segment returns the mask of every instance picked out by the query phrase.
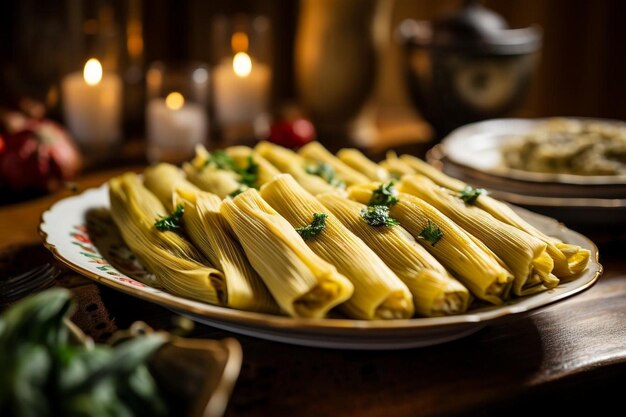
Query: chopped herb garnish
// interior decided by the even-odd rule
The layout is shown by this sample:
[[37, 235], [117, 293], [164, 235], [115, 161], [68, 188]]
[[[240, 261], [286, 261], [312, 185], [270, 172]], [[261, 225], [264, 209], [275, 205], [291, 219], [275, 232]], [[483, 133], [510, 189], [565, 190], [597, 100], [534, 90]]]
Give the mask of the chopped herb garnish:
[[182, 219], [184, 212], [184, 207], [182, 204], [178, 204], [176, 207], [174, 212], [167, 216], [160, 217], [155, 223], [154, 226], [160, 231], [171, 231], [180, 228]]
[[250, 154], [247, 159], [247, 166], [244, 168], [238, 168], [237, 166], [235, 171], [239, 174], [240, 178], [239, 182], [248, 187], [255, 187], [258, 179], [259, 167]]
[[487, 195], [487, 190], [480, 188], [475, 188], [468, 185], [459, 193], [459, 197], [466, 203], [472, 205], [476, 202], [477, 198], [481, 195]]
[[323, 231], [326, 226], [326, 219], [329, 215], [322, 213], [314, 213], [312, 222], [308, 225], [294, 229], [302, 236], [304, 240], [310, 239], [317, 236]]
[[212, 165], [219, 169], [235, 171], [237, 168], [235, 161], [225, 151], [221, 150], [216, 150], [210, 153], [209, 153], [204, 165], [205, 167], [211, 165]]
[[329, 164], [320, 162], [316, 164], [307, 166], [305, 169], [307, 173], [312, 175], [319, 176], [332, 186], [339, 188], [345, 188], [345, 182], [338, 178], [337, 177], [335, 171]]
[[241, 168], [237, 165], [233, 158], [228, 155], [224, 150], [217, 150], [210, 153], [204, 163], [204, 167], [213, 166], [218, 169], [230, 171], [234, 172], [239, 176], [238, 180], [241, 184], [251, 188], [256, 186], [259, 168], [250, 154], [247, 159], [247, 164], [245, 167]]
[[379, 227], [383, 226], [392, 227], [399, 224], [397, 220], [389, 216], [389, 207], [381, 205], [376, 205], [374, 206], [369, 206], [361, 210], [361, 216], [365, 221], [368, 224], [373, 227]]
[[396, 204], [399, 200], [397, 196], [397, 192], [395, 188], [394, 181], [390, 181], [380, 185], [377, 189], [373, 191], [371, 198], [367, 206], [376, 206], [381, 205], [385, 206], [390, 207]]
[[229, 194], [229, 197], [233, 198], [242, 193], [250, 188], [246, 185], [241, 184], [236, 190], [235, 190]]
[[433, 246], [445, 235], [438, 226], [434, 223], [428, 220], [427, 226], [420, 232], [418, 237], [427, 241]]

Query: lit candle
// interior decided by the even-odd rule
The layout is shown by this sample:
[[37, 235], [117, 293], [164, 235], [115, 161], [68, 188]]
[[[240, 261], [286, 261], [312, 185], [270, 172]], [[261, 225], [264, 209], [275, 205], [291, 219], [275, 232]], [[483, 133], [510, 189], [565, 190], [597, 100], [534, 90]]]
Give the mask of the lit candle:
[[203, 106], [187, 102], [182, 94], [178, 92], [172, 92], [164, 99], [157, 98], [149, 100], [146, 111], [148, 143], [148, 158], [153, 161], [181, 162], [192, 156], [196, 145], [204, 142], [207, 132], [207, 116]]
[[246, 52], [237, 52], [232, 59], [223, 60], [214, 70], [214, 92], [216, 119], [222, 125], [246, 123], [253, 123], [257, 117], [265, 113], [267, 109], [270, 79], [270, 70], [267, 65], [253, 61]]
[[91, 58], [87, 61], [84, 67], [83, 73], [77, 72], [67, 75], [62, 81], [62, 89], [64, 104], [64, 113], [66, 122], [74, 137], [82, 148], [108, 151], [121, 138], [120, 125], [120, 116], [122, 93], [122, 83], [118, 74], [104, 73], [99, 60]]

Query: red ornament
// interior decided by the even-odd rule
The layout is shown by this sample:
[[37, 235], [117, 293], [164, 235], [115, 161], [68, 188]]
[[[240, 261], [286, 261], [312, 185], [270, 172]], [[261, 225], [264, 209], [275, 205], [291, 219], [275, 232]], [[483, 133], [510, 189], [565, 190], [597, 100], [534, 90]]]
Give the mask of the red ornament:
[[23, 129], [6, 137], [0, 146], [0, 182], [5, 186], [15, 191], [49, 191], [57, 188], [60, 184], [76, 175], [81, 165], [81, 156], [64, 129], [55, 123], [47, 120], [29, 122]]
[[308, 120], [304, 118], [299, 117], [292, 119], [282, 119], [277, 121], [272, 124], [268, 140], [276, 144], [289, 148], [298, 148], [314, 140], [316, 135], [315, 129], [312, 123]]

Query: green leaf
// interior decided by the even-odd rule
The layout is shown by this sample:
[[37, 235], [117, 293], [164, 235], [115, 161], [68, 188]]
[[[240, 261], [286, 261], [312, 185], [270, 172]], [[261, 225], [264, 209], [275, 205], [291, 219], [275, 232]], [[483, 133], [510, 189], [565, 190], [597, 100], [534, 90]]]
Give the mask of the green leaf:
[[210, 153], [209, 153], [204, 165], [205, 167], [211, 165], [219, 169], [225, 170], [229, 170], [234, 171], [237, 167], [234, 159], [229, 156], [224, 150], [216, 150]]
[[487, 190], [480, 188], [475, 188], [468, 185], [463, 190], [459, 192], [459, 196], [466, 204], [473, 205], [476, 201], [480, 195], [487, 195]]
[[302, 236], [303, 240], [307, 240], [313, 238], [320, 234], [326, 226], [326, 220], [328, 216], [327, 214], [319, 213], [314, 213], [312, 222], [308, 225], [294, 229]]
[[174, 212], [169, 215], [161, 217], [155, 221], [154, 226], [160, 231], [172, 231], [180, 228], [183, 215], [184, 215], [184, 207], [182, 204], [178, 204], [176, 207]]
[[245, 185], [241, 185], [235, 190], [229, 194], [229, 197], [233, 198], [240, 194], [249, 189], [249, 187]]
[[[4, 352], [11, 351], [19, 341], [35, 342], [57, 346], [67, 342], [68, 333], [66, 328], [62, 324], [63, 318], [71, 313], [73, 309], [73, 304], [70, 298], [70, 293], [67, 289], [56, 288], [27, 297], [5, 312], [3, 316], [4, 327], [0, 339], [0, 351]], [[0, 354], [0, 364], [3, 358]]]
[[382, 205], [376, 205], [374, 206], [369, 206], [361, 210], [361, 216], [365, 221], [369, 225], [373, 227], [381, 227], [383, 226], [392, 227], [399, 224], [397, 220], [389, 216], [389, 207]]
[[396, 204], [399, 200], [397, 196], [398, 194], [395, 185], [394, 181], [389, 181], [389, 182], [381, 184], [377, 189], [373, 191], [372, 196], [367, 206], [376, 206], [380, 205], [390, 207]]
[[257, 184], [259, 167], [252, 156], [253, 155], [248, 156], [246, 167], [240, 167], [236, 164], [235, 160], [222, 150], [217, 150], [210, 153], [209, 154], [205, 162], [204, 166], [213, 166], [218, 169], [231, 171], [239, 175], [238, 182], [250, 188], [255, 188]]
[[244, 185], [250, 188], [256, 187], [258, 179], [259, 167], [253, 158], [251, 154], [247, 159], [247, 163], [246, 167], [242, 168], [235, 167], [235, 171], [239, 174], [240, 178], [239, 182]]
[[94, 368], [81, 384], [68, 387], [69, 391], [78, 391], [86, 389], [96, 384], [101, 380], [112, 375], [121, 375], [126, 376], [135, 370], [139, 365], [143, 363], [157, 350], [166, 342], [165, 335], [155, 333], [150, 335], [134, 338], [117, 346], [112, 350], [112, 354]]
[[[20, 417], [44, 417], [52, 415], [47, 396], [50, 375], [52, 366], [52, 362], [46, 347], [38, 344], [22, 344], [15, 356], [10, 368], [3, 368], [0, 385], [0, 389], [7, 395], [6, 402], [11, 404], [8, 408], [13, 411], [8, 414]], [[6, 409], [5, 401], [0, 401], [1, 409]]]
[[329, 164], [320, 162], [320, 163], [309, 165], [305, 167], [305, 171], [309, 174], [321, 177], [325, 181], [332, 186], [339, 188], [345, 188], [346, 185], [344, 181], [343, 181], [337, 177], [335, 171]]
[[439, 227], [435, 223], [428, 220], [427, 226], [420, 232], [418, 237], [427, 241], [433, 246], [443, 238], [444, 234]]

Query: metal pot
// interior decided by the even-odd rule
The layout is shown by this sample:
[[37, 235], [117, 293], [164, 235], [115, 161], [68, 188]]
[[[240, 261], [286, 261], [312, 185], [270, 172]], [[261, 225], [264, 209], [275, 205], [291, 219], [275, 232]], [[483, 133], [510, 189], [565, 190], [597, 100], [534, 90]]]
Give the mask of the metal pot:
[[411, 97], [422, 115], [433, 125], [439, 139], [460, 125], [480, 120], [499, 117], [516, 108], [525, 96], [541, 46], [542, 30], [536, 26], [519, 29], [510, 29], [503, 18], [474, 1], [466, 1], [458, 12], [433, 23], [425, 21], [406, 20], [398, 27], [398, 35], [406, 50], [405, 66]]

